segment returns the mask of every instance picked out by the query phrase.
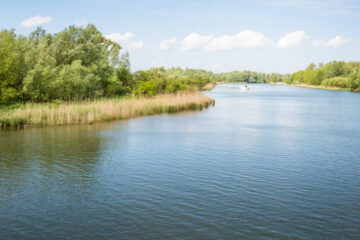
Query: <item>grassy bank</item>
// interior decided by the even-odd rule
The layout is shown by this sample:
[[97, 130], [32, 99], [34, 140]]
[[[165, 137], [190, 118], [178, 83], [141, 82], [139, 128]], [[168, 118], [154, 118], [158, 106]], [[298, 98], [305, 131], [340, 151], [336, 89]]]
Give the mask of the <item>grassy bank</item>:
[[164, 113], [173, 113], [186, 110], [200, 110], [214, 104], [214, 100], [200, 93], [180, 93], [176, 94], [161, 95], [150, 98], [136, 98], [132, 97], [128, 98], [109, 99], [105, 99], [93, 101], [71, 102], [57, 104], [51, 103], [29, 103], [21, 106], [15, 109], [0, 110], [0, 128], [12, 128], [28, 126], [44, 126], [63, 125], [79, 123], [91, 123], [110, 120], [121, 119], [126, 119], [140, 116]]
[[312, 85], [301, 83], [303, 84], [291, 84], [291, 85], [299, 87], [308, 88], [316, 89], [331, 90], [351, 90], [348, 88], [344, 88], [333, 86], [316, 85]]
[[306, 88], [318, 89], [329, 90], [342, 90], [346, 91], [346, 90], [350, 91], [350, 89], [348, 88], [344, 88], [333, 86], [315, 85], [311, 85], [303, 83], [299, 84], [289, 84], [282, 82], [271, 82], [268, 84], [277, 85], [287, 85], [299, 87]]

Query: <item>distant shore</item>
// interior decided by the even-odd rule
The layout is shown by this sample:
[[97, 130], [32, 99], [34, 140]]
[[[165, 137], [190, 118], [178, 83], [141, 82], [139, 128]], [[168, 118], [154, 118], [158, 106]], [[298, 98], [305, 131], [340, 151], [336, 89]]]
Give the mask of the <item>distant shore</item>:
[[112, 120], [127, 119], [141, 116], [165, 113], [175, 113], [180, 111], [193, 110], [201, 110], [214, 104], [214, 100], [198, 92], [192, 93], [164, 94], [153, 97], [139, 97], [141, 98], [132, 97], [104, 99], [89, 101], [54, 103], [28, 103], [20, 106], [14, 109], [0, 110], [0, 128], [15, 128], [31, 126], [45, 126], [66, 125], [80, 123], [84, 123], [91, 124], [96, 122]]
[[337, 87], [331, 86], [326, 86], [316, 85], [300, 84], [291, 84], [298, 87], [307, 88], [317, 89], [330, 90], [348, 90], [350, 89]]
[[331, 86], [313, 85], [303, 84], [305, 83], [297, 84], [289, 84], [282, 82], [269, 82], [269, 84], [276, 85], [286, 85], [299, 87], [306, 88], [319, 89], [328, 90], [338, 91], [340, 90], [345, 91], [349, 91], [351, 90], [347, 88], [343, 88]]
[[282, 82], [269, 82], [269, 84], [276, 85], [288, 85], [286, 83]]

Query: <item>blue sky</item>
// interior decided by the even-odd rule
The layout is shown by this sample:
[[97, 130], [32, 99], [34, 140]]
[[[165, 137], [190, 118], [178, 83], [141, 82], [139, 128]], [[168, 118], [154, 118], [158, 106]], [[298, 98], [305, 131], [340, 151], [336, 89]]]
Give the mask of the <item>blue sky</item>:
[[285, 73], [292, 72], [305, 68], [311, 62], [319, 63], [333, 60], [360, 61], [360, 1], [356, 0], [209, 0], [180, 1], [150, 0], [71, 0], [56, 1], [30, 0], [1, 0], [0, 17], [0, 29], [16, 29], [16, 33], [28, 34], [41, 24], [48, 32], [55, 33], [72, 24], [82, 25], [88, 23], [95, 24], [102, 33], [109, 38], [120, 43], [123, 48], [129, 51], [133, 70], [145, 69], [162, 65], [166, 67], [176, 66], [194, 68], [200, 68], [218, 72], [237, 70], [248, 70]]

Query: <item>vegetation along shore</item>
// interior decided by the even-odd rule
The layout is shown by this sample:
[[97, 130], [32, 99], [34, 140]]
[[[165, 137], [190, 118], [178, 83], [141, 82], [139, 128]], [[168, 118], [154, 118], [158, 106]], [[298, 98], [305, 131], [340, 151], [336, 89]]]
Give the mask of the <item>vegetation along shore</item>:
[[319, 89], [336, 90], [343, 90], [360, 91], [360, 62], [351, 62], [337, 61], [333, 61], [326, 64], [321, 63], [317, 65], [312, 63], [304, 70], [299, 71], [289, 76], [284, 82], [300, 87], [315, 88]]
[[50, 103], [27, 103], [15, 109], [6, 110], [0, 112], [0, 127], [5, 128], [31, 126], [42, 126], [65, 125], [77, 123], [92, 123], [102, 121], [121, 119], [125, 119], [147, 115], [166, 113], [175, 113], [179, 111], [190, 110], [200, 110], [214, 104], [214, 100], [200, 93], [186, 93], [168, 94], [151, 97], [129, 97], [76, 102]]

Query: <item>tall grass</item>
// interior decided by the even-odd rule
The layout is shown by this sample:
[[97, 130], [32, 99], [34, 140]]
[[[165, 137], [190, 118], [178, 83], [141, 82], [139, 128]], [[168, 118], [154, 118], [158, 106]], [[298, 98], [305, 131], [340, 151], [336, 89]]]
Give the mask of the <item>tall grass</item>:
[[207, 91], [212, 90], [216, 85], [213, 83], [207, 83], [206, 85], [202, 87], [202, 90]]
[[28, 103], [16, 109], [6, 110], [0, 110], [0, 128], [10, 128], [26, 126], [43, 126], [62, 125], [80, 123], [95, 123], [93, 122], [121, 119], [126, 119], [145, 115], [149, 115], [163, 113], [173, 113], [185, 110], [199, 110], [212, 104], [214, 104], [214, 100], [200, 93], [181, 93], [173, 95], [171, 94], [165, 95], [161, 95], [150, 98], [132, 98], [104, 99], [91, 101], [75, 102], [68, 102], [56, 104], [52, 103]]

